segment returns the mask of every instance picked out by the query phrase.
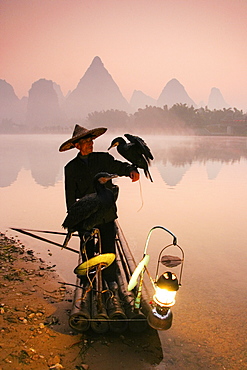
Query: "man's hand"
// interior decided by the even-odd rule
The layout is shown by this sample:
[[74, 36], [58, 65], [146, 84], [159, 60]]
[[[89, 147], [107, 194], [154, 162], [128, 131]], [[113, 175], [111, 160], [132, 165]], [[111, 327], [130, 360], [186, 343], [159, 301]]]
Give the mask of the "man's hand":
[[139, 173], [140, 172], [135, 171], [131, 171], [130, 174], [131, 175], [129, 175], [132, 180], [132, 182], [138, 181], [140, 176]]

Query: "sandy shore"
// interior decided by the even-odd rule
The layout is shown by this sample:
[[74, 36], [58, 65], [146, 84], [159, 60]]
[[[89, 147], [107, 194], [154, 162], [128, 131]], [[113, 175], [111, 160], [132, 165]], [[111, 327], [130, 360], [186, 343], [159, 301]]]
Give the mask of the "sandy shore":
[[85, 369], [94, 370], [109, 370], [113, 368], [124, 369], [130, 368], [141, 369], [156, 369], [162, 358], [162, 352], [157, 332], [148, 329], [145, 333], [137, 334], [126, 332], [121, 335], [115, 335], [111, 333], [104, 335], [97, 335], [93, 333], [79, 334], [73, 332], [68, 324], [68, 318], [73, 298], [73, 288], [63, 285], [55, 270], [55, 266], [49, 266], [39, 258], [35, 257], [32, 250], [27, 250], [18, 240], [10, 239], [1, 233], [0, 238], [0, 326], [1, 330], [0, 343], [0, 370], [22, 370], [29, 369], [33, 370], [54, 369], [81, 370]]

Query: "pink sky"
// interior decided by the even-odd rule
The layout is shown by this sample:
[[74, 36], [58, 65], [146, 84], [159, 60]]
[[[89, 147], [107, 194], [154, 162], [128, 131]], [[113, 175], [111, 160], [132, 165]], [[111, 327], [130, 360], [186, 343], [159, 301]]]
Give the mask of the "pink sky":
[[167, 82], [173, 78], [177, 78], [195, 102], [207, 101], [211, 88], [216, 87], [220, 89], [226, 101], [232, 106], [247, 110], [247, 0], [241, 0], [29, 0], [0, 0], [0, 46], [1, 64], [0, 77], [12, 85], [18, 97], [27, 96], [33, 82], [41, 78], [51, 79], [60, 85], [64, 94], [74, 89], [95, 56], [99, 56], [126, 99], [130, 99], [135, 88], [157, 99]]

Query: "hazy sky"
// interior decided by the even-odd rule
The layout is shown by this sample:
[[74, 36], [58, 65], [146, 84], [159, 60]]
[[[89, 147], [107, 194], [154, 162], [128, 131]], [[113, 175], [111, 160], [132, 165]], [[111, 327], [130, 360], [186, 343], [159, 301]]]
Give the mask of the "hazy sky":
[[247, 110], [247, 0], [0, 0], [0, 78], [4, 79], [13, 86], [18, 97], [27, 96], [33, 82], [41, 78], [51, 79], [60, 85], [64, 94], [75, 88], [95, 56], [99, 56], [110, 74], [118, 85], [125, 98], [129, 100], [134, 90], [140, 90], [156, 99], [168, 81], [175, 77], [183, 85], [190, 96], [197, 103], [203, 100], [206, 104], [212, 86], [220, 89], [225, 99], [230, 105]]

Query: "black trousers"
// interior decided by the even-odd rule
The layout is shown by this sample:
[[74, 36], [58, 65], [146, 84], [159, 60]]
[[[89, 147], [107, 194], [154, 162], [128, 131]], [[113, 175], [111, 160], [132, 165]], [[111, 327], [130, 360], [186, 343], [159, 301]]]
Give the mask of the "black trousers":
[[[108, 253], [116, 253], [115, 246], [116, 229], [114, 221], [107, 223], [96, 226], [100, 230], [101, 246], [101, 254]], [[98, 244], [95, 245], [94, 240], [90, 239], [86, 244], [84, 249], [86, 253], [82, 253], [82, 258], [83, 262], [93, 257], [96, 251], [98, 253]], [[116, 281], [116, 260], [114, 260], [113, 263], [106, 268], [102, 272], [103, 277], [107, 282]], [[81, 240], [81, 252], [82, 250], [82, 246], [84, 242], [84, 234], [79, 231], [79, 235]]]

